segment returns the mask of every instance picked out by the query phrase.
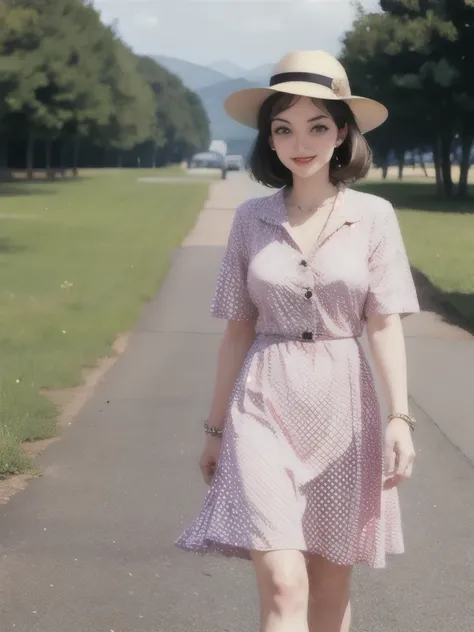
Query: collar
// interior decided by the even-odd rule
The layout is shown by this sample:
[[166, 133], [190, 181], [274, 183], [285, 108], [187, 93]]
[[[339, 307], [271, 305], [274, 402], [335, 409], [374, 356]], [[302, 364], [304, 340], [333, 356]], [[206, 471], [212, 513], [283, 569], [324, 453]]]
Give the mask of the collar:
[[[340, 190], [336, 205], [329, 220], [325, 233], [328, 237], [345, 224], [352, 224], [361, 220], [361, 214], [360, 207], [353, 198], [353, 191], [345, 186]], [[284, 198], [284, 187], [272, 195], [268, 196], [260, 217], [261, 220], [274, 225], [281, 226], [287, 221], [287, 213]]]

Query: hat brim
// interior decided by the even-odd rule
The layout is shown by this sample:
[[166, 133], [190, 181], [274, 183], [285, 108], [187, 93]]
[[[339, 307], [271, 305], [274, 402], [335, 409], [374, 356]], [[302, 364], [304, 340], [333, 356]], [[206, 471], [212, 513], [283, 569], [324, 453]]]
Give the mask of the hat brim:
[[341, 97], [336, 96], [333, 91], [322, 86], [309, 84], [305, 82], [285, 82], [287, 83], [266, 88], [248, 88], [239, 90], [229, 95], [224, 102], [224, 109], [229, 116], [238, 122], [248, 127], [258, 129], [258, 114], [261, 107], [268, 97], [278, 92], [319, 99], [345, 101], [353, 112], [360, 131], [364, 134], [371, 131], [384, 123], [388, 116], [388, 109], [382, 104], [369, 98], [357, 96]]

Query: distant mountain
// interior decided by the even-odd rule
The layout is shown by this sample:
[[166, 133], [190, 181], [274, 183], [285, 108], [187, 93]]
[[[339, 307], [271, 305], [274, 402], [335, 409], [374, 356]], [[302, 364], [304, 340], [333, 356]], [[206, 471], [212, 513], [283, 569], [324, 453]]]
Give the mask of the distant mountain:
[[211, 133], [213, 138], [226, 140], [233, 139], [252, 139], [255, 135], [255, 131], [236, 122], [231, 119], [224, 110], [223, 103], [226, 97], [231, 93], [240, 89], [256, 87], [256, 85], [244, 79], [234, 79], [208, 86], [198, 91], [211, 123]]
[[231, 62], [225, 61], [218, 61], [209, 66], [212, 69], [222, 73], [230, 78], [242, 78], [252, 82], [258, 83], [260, 85], [267, 85], [274, 68], [273, 64], [265, 64], [252, 69], [245, 69]]
[[231, 62], [225, 61], [217, 61], [209, 66], [210, 69], [214, 70], [223, 74], [231, 78], [235, 78], [246, 77], [247, 71], [241, 67]]
[[242, 68], [236, 64], [223, 60], [215, 62], [209, 67], [172, 57], [161, 55], [150, 56], [165, 68], [179, 77], [187, 87], [193, 90], [199, 90], [205, 87], [232, 79], [241, 78], [260, 85], [267, 85], [273, 66], [269, 64], [258, 67], [250, 70]]
[[250, 81], [255, 82], [261, 85], [267, 85], [274, 68], [273, 64], [267, 64], [253, 69], [246, 72], [245, 78]]
[[151, 56], [155, 61], [171, 72], [177, 75], [183, 82], [185, 86], [194, 91], [196, 91], [206, 86], [229, 80], [229, 76], [210, 68], [179, 59], [160, 55], [156, 56]]
[[[243, 88], [257, 87], [263, 85], [268, 85], [268, 80], [272, 69], [271, 65], [261, 66], [249, 71], [241, 68], [237, 65], [226, 61], [218, 61], [209, 68], [201, 65], [175, 58], [160, 55], [151, 57], [165, 68], [179, 77], [188, 88], [196, 92], [200, 97], [211, 123], [211, 134], [213, 139], [221, 139], [227, 141], [229, 145], [229, 153], [235, 144], [235, 152], [245, 154], [244, 148], [250, 148], [252, 142], [255, 137], [255, 131], [232, 120], [226, 113], [223, 107], [224, 100], [231, 92]], [[241, 76], [245, 72], [245, 78]]]

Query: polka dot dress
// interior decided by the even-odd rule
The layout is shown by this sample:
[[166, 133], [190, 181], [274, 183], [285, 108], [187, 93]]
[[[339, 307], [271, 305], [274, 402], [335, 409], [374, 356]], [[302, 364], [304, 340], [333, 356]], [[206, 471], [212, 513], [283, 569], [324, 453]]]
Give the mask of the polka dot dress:
[[375, 568], [385, 566], [387, 554], [403, 553], [403, 539], [397, 489], [383, 491], [383, 440], [379, 406], [371, 370], [360, 343], [364, 322], [371, 314], [412, 313], [420, 309], [396, 214], [391, 204], [380, 198], [348, 189], [342, 191], [317, 248], [305, 257], [284, 227], [287, 219], [282, 190], [265, 198], [251, 199], [237, 209], [218, 277], [211, 313], [217, 318], [256, 321], [257, 334], [237, 378], [229, 404], [218, 467], [201, 510], [175, 543], [184, 550], [250, 559], [249, 550], [296, 549], [320, 555], [339, 565], [362, 563]]

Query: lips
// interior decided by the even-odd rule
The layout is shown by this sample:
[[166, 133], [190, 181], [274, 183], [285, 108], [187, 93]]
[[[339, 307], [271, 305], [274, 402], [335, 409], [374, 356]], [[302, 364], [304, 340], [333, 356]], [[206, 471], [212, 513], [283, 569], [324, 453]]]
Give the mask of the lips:
[[307, 165], [311, 163], [314, 160], [315, 156], [311, 156], [309, 157], [301, 157], [293, 158], [293, 161], [298, 165]]

